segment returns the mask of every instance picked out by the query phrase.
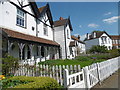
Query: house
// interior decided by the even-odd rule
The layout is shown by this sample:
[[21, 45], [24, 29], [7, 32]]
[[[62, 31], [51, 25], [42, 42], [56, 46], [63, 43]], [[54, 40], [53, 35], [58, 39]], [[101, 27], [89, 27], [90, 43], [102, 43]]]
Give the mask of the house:
[[70, 49], [71, 53], [71, 57], [75, 58], [73, 57], [77, 56], [82, 53], [86, 53], [85, 44], [84, 42], [80, 40], [80, 36], [78, 34], [78, 37], [72, 35], [71, 38], [70, 47], [71, 51]]
[[57, 43], [60, 44], [60, 49], [61, 55], [60, 55], [62, 59], [70, 59], [70, 54], [71, 56], [70, 51], [70, 47], [69, 47], [71, 40], [71, 32], [73, 31], [70, 19], [70, 17], [66, 19], [65, 19], [61, 17], [58, 19], [60, 20], [54, 21], [54, 37], [56, 38], [54, 38]]
[[60, 57], [60, 44], [55, 41], [54, 34], [54, 24], [52, 18], [52, 17], [48, 3], [46, 6], [39, 8], [37, 6], [35, 2], [28, 2], [28, 0], [10, 0], [10, 2], [0, 2], [0, 21], [3, 21], [1, 22], [0, 23], [0, 30], [2, 37], [2, 50], [3, 54], [6, 53], [8, 53], [13, 56], [20, 59], [21, 61], [19, 62], [25, 63], [29, 62], [30, 64], [34, 64], [33, 63], [47, 60], [52, 59], [59, 59]]
[[115, 49], [120, 49], [120, 36], [118, 35], [110, 35], [112, 40], [112, 48]]
[[103, 46], [103, 45], [107, 47], [108, 50], [112, 49], [112, 41], [110, 36], [107, 32], [103, 31], [94, 31], [90, 34], [87, 33], [86, 38], [84, 41], [85, 41], [86, 46], [86, 50], [88, 50], [94, 45], [98, 45]]

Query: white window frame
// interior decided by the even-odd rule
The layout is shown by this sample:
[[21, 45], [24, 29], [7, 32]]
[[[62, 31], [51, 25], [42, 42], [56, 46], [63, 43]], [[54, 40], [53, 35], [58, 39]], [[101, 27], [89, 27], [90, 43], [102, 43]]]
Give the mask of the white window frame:
[[48, 28], [46, 24], [43, 24], [43, 31], [44, 35], [48, 36]]
[[17, 8], [16, 23], [16, 25], [23, 27], [26, 27], [26, 13], [23, 11]]

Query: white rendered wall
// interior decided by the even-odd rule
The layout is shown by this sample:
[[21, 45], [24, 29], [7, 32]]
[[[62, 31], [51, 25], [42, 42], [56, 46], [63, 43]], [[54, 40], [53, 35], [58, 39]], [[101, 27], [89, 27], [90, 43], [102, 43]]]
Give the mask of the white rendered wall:
[[62, 48], [61, 52], [62, 56], [62, 59], [65, 59], [66, 58], [65, 49], [65, 45], [64, 32], [64, 26], [58, 26], [60, 27], [55, 27], [54, 30], [54, 38], [57, 43], [60, 44], [61, 50]]
[[[50, 23], [49, 19], [46, 23], [48, 25], [50, 25], [48, 26], [47, 26], [48, 31], [48, 35], [44, 35], [43, 25], [44, 27], [43, 23], [39, 21], [38, 22], [38, 37], [45, 38], [46, 39], [53, 40], [53, 29], [50, 27], [49, 26], [51, 26]], [[44, 22], [44, 19], [43, 18], [47, 17], [46, 18], [47, 21], [48, 17], [46, 13], [44, 14], [46, 15], [42, 15], [44, 16], [40, 18], [41, 20], [42, 21]]]
[[[34, 17], [28, 14], [26, 14], [26, 28], [21, 27], [16, 25], [16, 18], [17, 10], [16, 6], [15, 6], [8, 2], [4, 2], [4, 4], [2, 4], [2, 8], [1, 13], [2, 11], [2, 17], [0, 14], [0, 21], [2, 21], [2, 23], [0, 23], [0, 27], [6, 28], [16, 31], [27, 34], [32, 35], [34, 35], [35, 37], [36, 33], [36, 21]], [[28, 6], [23, 9], [34, 15], [32, 10], [30, 6]], [[17, 1], [18, 0], [14, 0], [14, 4], [15, 2], [18, 6], [19, 5]], [[28, 2], [26, 2], [28, 0], [25, 0], [25, 5], [26, 4], [28, 4]], [[32, 25], [35, 29], [33, 31], [32, 29]]]
[[[105, 45], [108, 49], [109, 51], [109, 46], [111, 50], [112, 48], [112, 41], [110, 37], [104, 33], [105, 34], [101, 35], [100, 39], [99, 37], [99, 44], [100, 46]], [[102, 43], [101, 36], [102, 38], [102, 36], [106, 36], [107, 38], [106, 37], [107, 43], [103, 44]]]

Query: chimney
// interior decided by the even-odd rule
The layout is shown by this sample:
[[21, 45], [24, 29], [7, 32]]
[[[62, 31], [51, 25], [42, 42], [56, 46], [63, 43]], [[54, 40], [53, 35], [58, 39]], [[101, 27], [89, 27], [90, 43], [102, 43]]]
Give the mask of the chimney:
[[88, 32], [86, 36], [87, 38], [88, 39], [89, 39], [89, 35]]
[[63, 20], [65, 18], [61, 17], [60, 16], [59, 20]]
[[80, 35], [78, 35], [78, 39], [80, 39]]
[[96, 38], [96, 32], [93, 33], [94, 38]]

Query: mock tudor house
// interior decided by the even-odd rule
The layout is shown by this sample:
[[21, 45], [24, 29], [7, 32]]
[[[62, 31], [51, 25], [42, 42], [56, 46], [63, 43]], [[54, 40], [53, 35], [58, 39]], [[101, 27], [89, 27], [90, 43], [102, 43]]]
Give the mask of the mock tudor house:
[[108, 32], [102, 31], [94, 31], [90, 34], [87, 33], [86, 38], [84, 41], [85, 41], [86, 46], [86, 50], [88, 50], [94, 45], [98, 45], [103, 46], [103, 45], [107, 47], [108, 50], [112, 49], [112, 40], [109, 34], [106, 33]]
[[70, 21], [70, 17], [69, 17], [66, 19], [65, 19], [61, 17], [58, 19], [60, 20], [54, 21], [54, 37], [56, 38], [54, 38], [57, 43], [61, 45], [60, 46], [61, 51], [60, 49], [61, 55], [59, 55], [63, 58], [61, 59], [71, 59], [70, 54], [70, 50], [69, 46], [71, 41], [71, 32], [73, 31], [72, 26]]
[[71, 38], [70, 47], [69, 45], [71, 53], [71, 57], [75, 58], [73, 57], [80, 55], [82, 53], [86, 53], [85, 44], [84, 42], [80, 40], [80, 36], [78, 34], [78, 37], [72, 35]]
[[120, 49], [120, 36], [118, 35], [110, 35], [112, 40], [112, 48], [115, 49]]
[[35, 2], [30, 2], [27, 0], [10, 0], [10, 2], [0, 2], [0, 21], [3, 21], [1, 22], [0, 23], [0, 35], [2, 35], [2, 52], [4, 53], [8, 53], [13, 56], [20, 59], [22, 63], [23, 60], [25, 62], [23, 63], [29, 62], [31, 62], [30, 63], [43, 61], [51, 59], [59, 59], [60, 57], [60, 47], [59, 43], [55, 42], [54, 37], [54, 24], [52, 18], [51, 12], [50, 11], [49, 4], [46, 5], [46, 6], [39, 8], [37, 6]]

